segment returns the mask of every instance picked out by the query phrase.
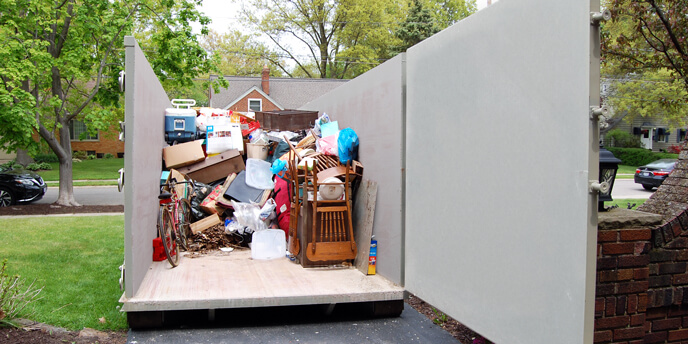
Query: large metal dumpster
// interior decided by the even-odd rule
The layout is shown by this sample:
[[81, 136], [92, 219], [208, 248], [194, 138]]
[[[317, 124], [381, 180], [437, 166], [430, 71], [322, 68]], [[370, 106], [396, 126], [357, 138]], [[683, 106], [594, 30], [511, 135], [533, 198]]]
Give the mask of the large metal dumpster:
[[590, 187], [598, 175], [598, 122], [589, 109], [599, 105], [599, 29], [590, 22], [590, 12], [599, 11], [599, 1], [503, 0], [426, 40], [398, 56], [306, 106], [306, 110], [322, 110], [338, 120], [341, 128], [351, 126], [360, 135], [360, 158], [367, 178], [379, 183], [373, 231], [378, 241], [378, 276], [364, 276], [354, 270], [310, 270], [287, 264], [209, 257], [197, 260], [184, 259], [175, 270], [151, 261], [156, 212], [157, 181], [162, 143], [162, 112], [169, 101], [133, 39], [127, 37], [126, 125], [125, 252], [127, 275], [123, 310], [131, 314], [182, 309], [210, 309], [286, 305], [400, 301], [404, 291], [412, 292], [493, 341], [501, 343], [593, 343], [597, 197]]

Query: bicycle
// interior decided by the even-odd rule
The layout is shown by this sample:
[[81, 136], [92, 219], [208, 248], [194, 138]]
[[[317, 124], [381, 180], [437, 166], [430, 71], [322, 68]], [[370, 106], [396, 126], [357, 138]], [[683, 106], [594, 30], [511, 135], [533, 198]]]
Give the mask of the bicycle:
[[[187, 250], [187, 234], [190, 229], [191, 213], [191, 206], [188, 199], [177, 195], [176, 185], [181, 184], [191, 184], [191, 192], [189, 196], [195, 192], [193, 181], [186, 181], [178, 182], [173, 178], [167, 183], [163, 184], [159, 197], [159, 204], [158, 231], [163, 243], [164, 250], [168, 261], [174, 267], [178, 266], [180, 253], [179, 254], [180, 246], [183, 250]], [[171, 192], [163, 191], [166, 185]]]

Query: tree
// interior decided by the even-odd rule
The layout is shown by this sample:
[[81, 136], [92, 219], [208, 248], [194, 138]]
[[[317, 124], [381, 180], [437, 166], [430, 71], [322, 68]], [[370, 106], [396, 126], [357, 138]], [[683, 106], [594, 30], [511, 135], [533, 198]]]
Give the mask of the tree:
[[609, 0], [608, 6], [612, 13], [613, 21], [620, 24], [626, 24], [628, 29], [622, 31], [615, 35], [607, 35], [603, 41], [603, 51], [608, 57], [617, 61], [620, 67], [629, 71], [666, 69], [671, 72], [671, 77], [682, 82], [688, 91], [688, 0]]
[[[355, 76], [351, 71], [352, 67], [363, 65], [369, 66], [379, 64], [380, 60], [389, 56], [378, 56], [390, 42], [394, 42], [393, 29], [401, 15], [399, 4], [391, 0], [291, 0], [287, 1], [273, 0], [251, 0], [242, 10], [245, 25], [266, 36], [275, 45], [282, 57], [292, 60], [297, 70], [308, 77], [339, 78]], [[289, 76], [293, 76], [292, 68], [280, 61], [270, 61]], [[309, 66], [313, 64], [317, 67], [317, 74], [313, 74]], [[299, 46], [306, 52], [303, 56], [296, 52]]]
[[112, 0], [9, 0], [0, 2], [0, 58], [3, 62], [0, 72], [0, 145], [7, 144], [10, 150], [38, 146], [31, 136], [36, 131], [60, 160], [60, 181], [58, 205], [78, 205], [73, 196], [72, 179], [72, 155], [69, 126], [71, 120], [86, 120], [92, 129], [106, 129], [122, 111], [117, 76], [123, 68], [123, 36], [136, 32], [156, 74], [161, 78], [170, 78], [180, 86], [191, 86], [195, 77], [210, 70], [213, 66], [191, 30], [190, 22], [200, 22], [204, 27], [201, 32], [207, 33], [205, 26], [210, 21], [195, 9], [201, 0], [142, 0], [138, 1]]
[[[281, 59], [277, 53], [270, 51], [268, 47], [264, 44], [257, 41], [255, 35], [246, 35], [236, 30], [226, 33], [220, 34], [211, 29], [201, 42], [202, 47], [217, 60], [219, 70], [225, 75], [250, 76], [260, 76], [264, 65], [270, 61], [280, 61]], [[284, 74], [277, 68], [270, 68], [270, 76], [279, 77]]]
[[682, 82], [671, 77], [671, 72], [665, 69], [654, 71], [648, 71], [644, 73], [634, 73], [622, 75], [607, 75], [604, 80], [609, 83], [608, 94], [605, 101], [614, 111], [614, 118], [624, 117], [629, 122], [638, 117], [661, 117], [674, 127], [681, 127], [686, 125], [686, 117], [688, 109], [685, 105], [685, 100], [688, 99], [688, 94]]
[[425, 0], [424, 7], [430, 11], [437, 25], [441, 30], [450, 26], [476, 12], [477, 8], [475, 0], [442, 0], [438, 1], [432, 0]]
[[423, 7], [423, 3], [419, 0], [414, 0], [413, 5], [404, 23], [399, 27], [395, 33], [396, 37], [400, 39], [402, 43], [400, 47], [400, 51], [405, 51], [412, 46], [440, 31], [440, 29], [436, 24], [429, 10]]
[[688, 30], [686, 17], [688, 13], [686, 0], [671, 1], [659, 0], [608, 0], [604, 5], [612, 11], [612, 21], [605, 23], [602, 28], [602, 51], [603, 59], [602, 72], [610, 87], [610, 94], [606, 101], [615, 109], [615, 116], [626, 116], [627, 121], [639, 116], [660, 116], [675, 126], [685, 126], [688, 95], [688, 57], [686, 53], [688, 46], [685, 40]]

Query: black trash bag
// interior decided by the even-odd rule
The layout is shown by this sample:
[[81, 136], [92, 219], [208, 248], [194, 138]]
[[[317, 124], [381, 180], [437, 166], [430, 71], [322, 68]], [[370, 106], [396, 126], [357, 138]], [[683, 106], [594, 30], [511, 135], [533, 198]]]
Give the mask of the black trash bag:
[[191, 204], [192, 217], [194, 220], [194, 222], [202, 219], [208, 216], [201, 208], [200, 205], [202, 202], [212, 190], [212, 188], [210, 185], [196, 181], [194, 181], [195, 193], [190, 202]]

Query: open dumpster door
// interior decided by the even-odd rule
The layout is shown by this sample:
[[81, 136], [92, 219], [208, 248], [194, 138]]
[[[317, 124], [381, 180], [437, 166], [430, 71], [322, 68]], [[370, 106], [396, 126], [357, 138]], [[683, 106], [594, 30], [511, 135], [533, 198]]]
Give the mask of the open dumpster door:
[[593, 335], [597, 197], [590, 189], [591, 180], [598, 179], [598, 121], [590, 118], [590, 107], [599, 106], [599, 29], [591, 21], [591, 12], [599, 10], [599, 1], [502, 0], [409, 49], [406, 56], [406, 144], [404, 285], [406, 289], [496, 343], [592, 343]]

